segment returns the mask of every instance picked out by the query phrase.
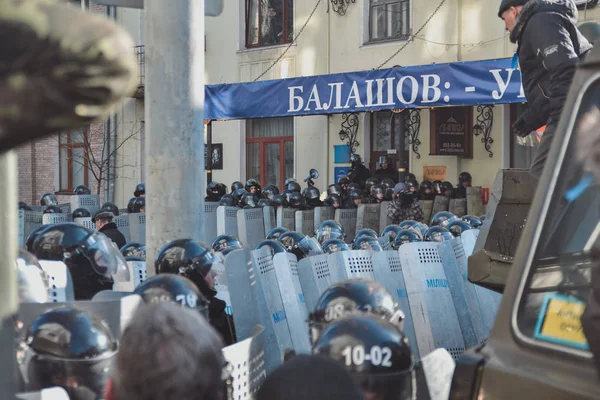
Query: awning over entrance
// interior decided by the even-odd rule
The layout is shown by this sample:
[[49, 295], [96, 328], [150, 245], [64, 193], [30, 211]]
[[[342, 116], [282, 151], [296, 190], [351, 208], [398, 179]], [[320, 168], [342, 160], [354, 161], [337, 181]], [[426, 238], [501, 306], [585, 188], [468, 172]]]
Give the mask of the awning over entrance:
[[324, 75], [247, 83], [206, 85], [205, 119], [246, 119], [272, 117], [328, 114], [410, 108], [514, 103], [526, 101], [521, 84], [521, 75], [510, 58], [491, 60], [427, 65]]

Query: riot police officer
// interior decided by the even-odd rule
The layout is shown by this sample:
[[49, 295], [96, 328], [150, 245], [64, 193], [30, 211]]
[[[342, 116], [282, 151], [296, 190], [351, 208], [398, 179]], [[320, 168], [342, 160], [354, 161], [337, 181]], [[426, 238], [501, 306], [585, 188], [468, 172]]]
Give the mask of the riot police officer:
[[472, 177], [470, 173], [468, 172], [461, 172], [458, 178], [458, 184], [455, 192], [456, 194], [456, 198], [463, 199], [461, 198], [466, 198], [467, 192], [467, 188], [472, 186]]
[[143, 183], [137, 184], [134, 192], [134, 197], [145, 197], [145, 184]]
[[205, 197], [205, 201], [210, 202], [219, 202], [222, 196], [226, 194], [226, 187], [218, 182], [211, 182], [207, 185], [206, 192], [207, 196]]
[[391, 162], [391, 158], [386, 155], [379, 157], [380, 168], [375, 171], [375, 177], [382, 181], [385, 179], [389, 179], [393, 181], [395, 185], [398, 181], [398, 172], [392, 167]]
[[363, 165], [361, 157], [357, 154], [352, 154], [350, 157], [351, 166], [350, 170], [347, 175], [350, 181], [358, 184], [364, 188], [366, 180], [371, 176], [369, 169]]

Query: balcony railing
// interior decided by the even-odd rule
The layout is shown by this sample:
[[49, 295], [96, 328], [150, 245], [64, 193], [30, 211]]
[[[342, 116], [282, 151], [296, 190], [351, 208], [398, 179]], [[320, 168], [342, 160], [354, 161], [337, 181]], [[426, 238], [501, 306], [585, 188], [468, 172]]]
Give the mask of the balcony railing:
[[138, 46], [134, 46], [134, 49], [137, 61], [138, 69], [138, 76], [137, 87], [133, 97], [138, 98], [144, 98], [145, 74], [145, 47], [143, 44]]

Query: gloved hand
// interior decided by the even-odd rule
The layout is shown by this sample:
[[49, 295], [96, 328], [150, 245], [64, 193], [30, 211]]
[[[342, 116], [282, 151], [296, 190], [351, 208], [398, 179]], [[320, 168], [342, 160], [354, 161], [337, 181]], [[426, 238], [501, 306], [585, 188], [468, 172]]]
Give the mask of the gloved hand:
[[523, 113], [512, 126], [512, 133], [517, 135], [520, 137], [525, 137], [531, 133], [532, 131], [527, 125], [524, 117], [526, 117], [527, 113]]

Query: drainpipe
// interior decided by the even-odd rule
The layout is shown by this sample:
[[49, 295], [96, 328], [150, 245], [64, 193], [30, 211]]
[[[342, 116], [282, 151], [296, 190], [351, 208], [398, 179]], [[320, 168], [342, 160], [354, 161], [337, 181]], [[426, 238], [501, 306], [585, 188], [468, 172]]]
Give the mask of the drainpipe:
[[[114, 186], [115, 188], [116, 154], [112, 154], [116, 146], [116, 132], [117, 134], [116, 114], [114, 112], [105, 119], [105, 138], [108, 137], [108, 143], [106, 155], [107, 159], [107, 176], [105, 182], [105, 202], [114, 202], [115, 200]], [[107, 6], [106, 12], [109, 19], [116, 21], [116, 6]]]

